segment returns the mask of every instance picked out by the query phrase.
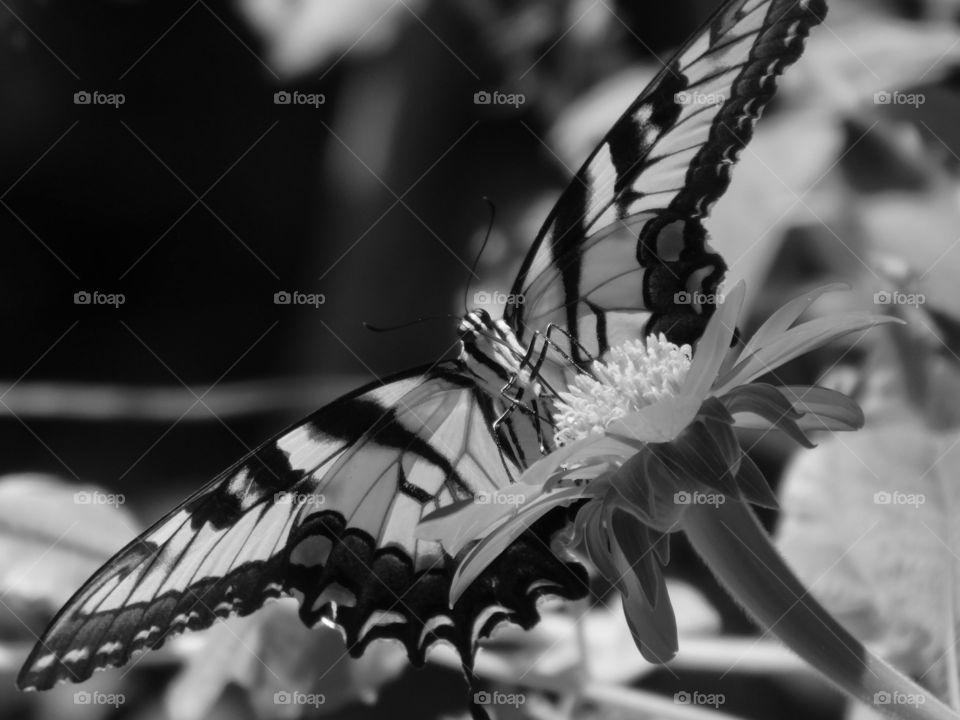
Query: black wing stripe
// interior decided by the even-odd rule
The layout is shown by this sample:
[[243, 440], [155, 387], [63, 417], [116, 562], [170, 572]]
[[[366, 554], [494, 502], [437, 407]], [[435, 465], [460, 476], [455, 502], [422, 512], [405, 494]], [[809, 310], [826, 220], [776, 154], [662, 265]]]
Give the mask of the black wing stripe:
[[[588, 298], [603, 311], [617, 306], [652, 313], [646, 332], [665, 332], [674, 343], [695, 342], [712, 311], [712, 306], [679, 305], [674, 299], [681, 290], [714, 294], [726, 270], [724, 260], [709, 247], [701, 220], [727, 187], [738, 153], [752, 135], [754, 123], [774, 93], [777, 77], [800, 56], [806, 35], [826, 14], [823, 0], [731, 0], [725, 3], [621, 116], [578, 173], [549, 216], [521, 268], [512, 292], [525, 298], [523, 305], [508, 306], [505, 317], [522, 341], [551, 322], [563, 324], [572, 334], [579, 332], [576, 318], [597, 312], [582, 300]], [[605, 284], [601, 271], [590, 271], [590, 250], [598, 243], [612, 243], [608, 256], [617, 255], [620, 262], [610, 262], [604, 271], [615, 274], [632, 262], [644, 270], [640, 300], [628, 287]], [[564, 234], [564, 252], [543, 253], [543, 246], [555, 246], [558, 233]], [[623, 240], [621, 230], [639, 232], [632, 244]], [[598, 302], [595, 287], [604, 287], [604, 301]], [[570, 238], [571, 227], [579, 235]]]
[[[310, 626], [326, 616], [342, 624], [355, 656], [376, 637], [400, 638], [414, 661], [422, 664], [428, 645], [443, 637], [454, 644], [470, 664], [478, 636], [492, 627], [476, 619], [490, 615], [529, 626], [537, 620], [536, 599], [547, 592], [574, 599], [587, 592], [584, 568], [558, 560], [548, 549], [553, 533], [568, 522], [566, 517], [545, 518], [553, 528], [546, 534], [523, 536], [508, 552], [514, 563], [496, 565], [451, 608], [446, 605], [455, 563], [436, 543], [413, 540], [414, 515], [463, 497], [478, 488], [501, 488], [514, 480], [508, 471], [496, 474], [505, 459], [488, 428], [495, 410], [492, 398], [479, 390], [457, 362], [434, 369], [401, 376], [388, 384], [368, 387], [316, 412], [214, 480], [119, 553], [66, 604], [32, 652], [18, 678], [19, 687], [47, 688], [62, 680], [84, 681], [97, 669], [126, 663], [135, 652], [161, 646], [166, 638], [184, 631], [207, 628], [218, 618], [253, 613], [269, 599], [291, 594], [301, 599], [300, 616]], [[372, 534], [349, 524], [358, 507], [309, 501], [350, 489], [355, 484], [354, 503], [371, 507], [368, 517], [379, 524]], [[362, 472], [371, 456], [357, 450], [358, 443], [394, 462], [373, 462], [380, 482]], [[423, 473], [444, 475], [435, 495], [424, 490]], [[426, 437], [409, 429], [422, 421]], [[365, 430], [357, 419], [362, 415], [371, 423]], [[443, 438], [450, 448], [435, 445]], [[333, 436], [324, 428], [340, 428]]]

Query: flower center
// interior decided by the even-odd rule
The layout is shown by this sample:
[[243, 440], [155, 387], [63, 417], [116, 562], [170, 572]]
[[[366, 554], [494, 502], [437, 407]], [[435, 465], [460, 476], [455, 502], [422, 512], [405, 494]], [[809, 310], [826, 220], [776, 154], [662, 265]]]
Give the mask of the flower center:
[[556, 445], [563, 445], [583, 438], [591, 434], [602, 434], [608, 425], [615, 420], [652, 404], [665, 397], [671, 397], [677, 394], [690, 367], [692, 351], [688, 344], [680, 347], [668, 341], [663, 334], [627, 342], [611, 349], [607, 360], [593, 362], [591, 375], [579, 374], [565, 392], [560, 392], [555, 407], [557, 426], [555, 437]]

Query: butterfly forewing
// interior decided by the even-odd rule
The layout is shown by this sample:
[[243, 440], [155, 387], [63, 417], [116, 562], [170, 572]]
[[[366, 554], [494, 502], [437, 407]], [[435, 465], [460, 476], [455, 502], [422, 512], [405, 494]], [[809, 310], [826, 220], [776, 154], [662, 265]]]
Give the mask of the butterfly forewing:
[[713, 202], [726, 190], [737, 155], [752, 136], [753, 125], [774, 93], [776, 77], [800, 55], [805, 37], [827, 12], [822, 0], [734, 0], [725, 4], [666, 66], [620, 118], [577, 173], [553, 209], [522, 266], [512, 296], [523, 300], [509, 306], [505, 316], [523, 343], [552, 323], [564, 326], [574, 340], [566, 348], [579, 360], [582, 354], [578, 346], [601, 352], [611, 346], [611, 336], [661, 331], [675, 343], [694, 342], [702, 332], [727, 265], [709, 246], [702, 222]]

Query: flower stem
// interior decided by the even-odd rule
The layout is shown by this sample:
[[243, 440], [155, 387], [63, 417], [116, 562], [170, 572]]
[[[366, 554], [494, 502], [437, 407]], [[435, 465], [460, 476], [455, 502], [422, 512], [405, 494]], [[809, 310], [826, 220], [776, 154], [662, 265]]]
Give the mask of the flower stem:
[[748, 506], [740, 502], [729, 502], [719, 505], [690, 505], [683, 519], [683, 528], [695, 549], [724, 586], [762, 628], [775, 634], [790, 648], [836, 685], [876, 710], [901, 718], [931, 720], [956, 720], [960, 717], [918, 685], [871, 653], [833, 618], [811, 595], [789, 568]]

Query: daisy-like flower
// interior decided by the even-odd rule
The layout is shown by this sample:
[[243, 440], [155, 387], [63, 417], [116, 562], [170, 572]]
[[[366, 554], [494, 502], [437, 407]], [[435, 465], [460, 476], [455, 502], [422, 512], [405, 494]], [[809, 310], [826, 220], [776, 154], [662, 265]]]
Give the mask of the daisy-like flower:
[[660, 335], [618, 346], [559, 395], [555, 409], [557, 450], [533, 464], [510, 490], [515, 502], [509, 505], [468, 502], [433, 513], [418, 526], [419, 536], [440, 540], [450, 555], [463, 555], [451, 587], [451, 604], [503, 550], [541, 517], [554, 508], [580, 503], [566, 546], [578, 549], [621, 594], [625, 615], [639, 651], [651, 662], [668, 662], [678, 651], [676, 623], [661, 569], [669, 560], [669, 533], [683, 531], [719, 580], [754, 618], [841, 687], [873, 705], [885, 693], [908, 693], [923, 700], [892, 708], [902, 717], [957, 718], [950, 710], [866, 650], [808, 595], [771, 543], [748, 504], [777, 508], [777, 501], [758, 468], [741, 448], [734, 430], [738, 427], [784, 432], [803, 446], [812, 447], [807, 431], [858, 429], [864, 417], [856, 403], [841, 393], [817, 386], [773, 386], [756, 380], [798, 356], [842, 336], [896, 319], [851, 311], [794, 325], [818, 296], [839, 286], [827, 286], [792, 301], [773, 314], [740, 350], [730, 349], [746, 288], [740, 282], [713, 314], [694, 354], [689, 346], [677, 347]]

